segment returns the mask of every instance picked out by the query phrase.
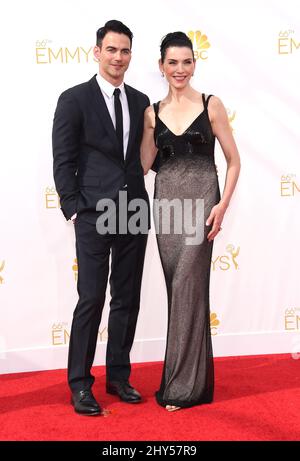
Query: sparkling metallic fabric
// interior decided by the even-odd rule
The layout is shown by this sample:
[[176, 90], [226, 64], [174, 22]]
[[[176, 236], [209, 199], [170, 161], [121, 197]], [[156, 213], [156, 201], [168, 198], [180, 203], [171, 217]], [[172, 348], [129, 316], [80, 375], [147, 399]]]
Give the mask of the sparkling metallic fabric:
[[155, 139], [158, 150], [159, 169], [155, 181], [155, 191], [154, 198], [171, 200], [176, 199], [193, 199], [192, 211], [194, 216], [195, 199], [204, 199], [204, 237], [202, 243], [195, 245], [186, 245], [186, 232], [179, 234], [174, 233], [174, 222], [171, 221], [171, 234], [165, 234], [157, 227], [157, 242], [166, 283], [168, 299], [168, 324], [167, 341], [164, 366], [160, 388], [156, 395], [157, 402], [163, 406], [168, 404], [185, 407], [211, 402], [213, 398], [214, 384], [214, 370], [210, 325], [209, 287], [211, 260], [213, 244], [206, 239], [211, 226], [205, 226], [205, 222], [212, 208], [220, 199], [219, 187], [214, 157], [215, 138], [212, 131], [207, 109], [208, 99], [203, 96], [204, 109], [185, 131], [180, 135], [175, 135], [159, 118], [159, 102], [154, 105], [156, 116]]

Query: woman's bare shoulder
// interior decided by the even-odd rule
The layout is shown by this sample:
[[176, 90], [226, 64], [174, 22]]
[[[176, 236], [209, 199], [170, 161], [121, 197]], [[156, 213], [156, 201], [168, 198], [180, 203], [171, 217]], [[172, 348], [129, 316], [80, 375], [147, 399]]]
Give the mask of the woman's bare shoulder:
[[[217, 96], [213, 94], [212, 94], [209, 100], [209, 104], [212, 108], [216, 109], [225, 107], [221, 99]], [[206, 101], [209, 96], [208, 94], [205, 94], [205, 99]]]
[[144, 116], [144, 122], [147, 127], [152, 127], [152, 129], [155, 125], [155, 113], [154, 109], [153, 104], [151, 104], [145, 109]]

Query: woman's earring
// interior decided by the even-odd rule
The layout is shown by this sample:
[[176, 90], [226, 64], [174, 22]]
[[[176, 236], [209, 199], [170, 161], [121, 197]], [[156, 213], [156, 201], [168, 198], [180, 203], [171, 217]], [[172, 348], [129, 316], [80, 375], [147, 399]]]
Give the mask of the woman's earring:
[[162, 71], [161, 76], [164, 77], [164, 73]]

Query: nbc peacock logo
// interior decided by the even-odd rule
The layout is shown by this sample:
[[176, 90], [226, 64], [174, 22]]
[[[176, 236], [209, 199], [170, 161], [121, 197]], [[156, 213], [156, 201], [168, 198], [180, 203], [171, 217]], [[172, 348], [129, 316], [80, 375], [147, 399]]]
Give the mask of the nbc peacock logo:
[[208, 39], [207, 35], [198, 30], [194, 31], [189, 31], [187, 35], [188, 35], [191, 40], [193, 44], [194, 52], [194, 56], [196, 60], [198, 59], [207, 60], [208, 58], [208, 51], [207, 51], [211, 46], [208, 40]]
[[213, 313], [210, 313], [210, 323], [211, 335], [213, 336], [217, 335], [218, 330], [217, 332], [218, 327], [220, 324], [220, 320], [218, 320], [217, 315], [215, 312], [211, 312]]

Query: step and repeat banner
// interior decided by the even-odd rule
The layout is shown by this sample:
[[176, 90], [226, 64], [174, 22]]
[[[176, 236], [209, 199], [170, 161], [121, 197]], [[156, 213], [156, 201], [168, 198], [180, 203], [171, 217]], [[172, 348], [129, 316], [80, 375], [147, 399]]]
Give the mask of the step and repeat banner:
[[[53, 116], [58, 97], [65, 89], [90, 79], [97, 71], [97, 64], [93, 58], [96, 30], [110, 19], [120, 19], [134, 32], [133, 56], [125, 82], [148, 94], [152, 103], [162, 99], [168, 90], [158, 68], [160, 39], [168, 32], [182, 30], [192, 38], [197, 64], [192, 84], [198, 91], [219, 96], [226, 107], [230, 124], [240, 152], [242, 168], [238, 185], [223, 224], [223, 229], [215, 241], [211, 267], [211, 327], [215, 357], [289, 352], [296, 361], [300, 355], [300, 112], [300, 1], [252, 1], [192, 0], [185, 3], [175, 0], [153, 0], [148, 4], [135, 1], [64, 0], [47, 2], [13, 0], [2, 3], [0, 41], [2, 62], [0, 93], [1, 108], [0, 229], [0, 373], [65, 368], [73, 310], [77, 301], [77, 266], [73, 225], [63, 217], [53, 179], [51, 135]], [[162, 360], [164, 356], [167, 316], [166, 291], [153, 226], [147, 248], [142, 288], [141, 307], [132, 355], [133, 362]], [[108, 290], [98, 341], [95, 364], [104, 364], [110, 295]], [[221, 190], [224, 184], [227, 163], [217, 142], [216, 159]], [[147, 190], [152, 198], [155, 174], [152, 170], [146, 177]]]

